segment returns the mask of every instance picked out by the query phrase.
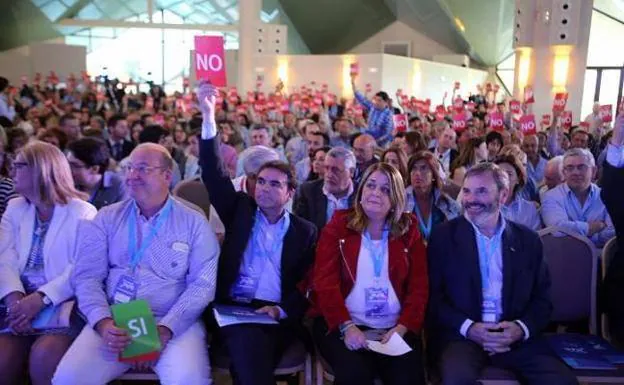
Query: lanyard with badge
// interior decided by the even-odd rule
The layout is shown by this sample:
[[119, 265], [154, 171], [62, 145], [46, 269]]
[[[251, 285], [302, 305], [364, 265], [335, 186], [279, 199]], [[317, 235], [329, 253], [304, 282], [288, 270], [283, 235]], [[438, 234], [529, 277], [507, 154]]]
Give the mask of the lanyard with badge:
[[501, 236], [502, 233], [496, 233], [490, 240], [488, 244], [484, 235], [477, 235], [479, 253], [479, 261], [482, 284], [483, 301], [482, 306], [482, 310], [483, 322], [487, 322], [492, 323], [497, 322], [499, 316], [502, 312], [501, 294], [494, 291], [498, 289], [498, 285], [491, 287], [490, 282], [490, 265], [492, 258], [500, 248], [502, 253]]
[[259, 211], [256, 215], [256, 222], [252, 231], [252, 248], [249, 260], [243, 262], [244, 267], [240, 273], [236, 281], [232, 287], [230, 295], [234, 301], [244, 303], [250, 303], [254, 298], [259, 284], [259, 280], [263, 272], [265, 264], [270, 262], [282, 245], [284, 237], [289, 227], [290, 223], [289, 213], [285, 213], [281, 226], [275, 237], [271, 241], [267, 248], [266, 232], [261, 228], [259, 215]]
[[135, 271], [145, 252], [152, 242], [157, 233], [167, 219], [170, 214], [172, 204], [169, 198], [165, 206], [147, 235], [143, 240], [140, 247], [137, 247], [137, 239], [136, 232], [138, 212], [135, 204], [132, 205], [130, 214], [128, 218], [128, 253], [130, 257], [130, 263], [131, 273], [122, 275], [118, 281], [113, 297], [114, 303], [126, 303], [135, 299], [137, 294], [138, 286], [135, 277]]
[[418, 221], [420, 230], [423, 235], [425, 240], [429, 240], [429, 237], [432, 229], [433, 207], [433, 199], [430, 200], [430, 206], [431, 210], [426, 224], [423, 220], [423, 216], [420, 210], [416, 197], [414, 195], [414, 213], [416, 214]]
[[388, 302], [389, 294], [389, 287], [383, 283], [381, 277], [384, 264], [384, 260], [388, 250], [388, 230], [384, 231], [380, 245], [375, 245], [367, 230], [362, 236], [363, 245], [369, 253], [373, 263], [374, 272], [373, 285], [365, 288], [365, 316], [368, 318], [378, 318], [386, 316], [389, 312], [389, 306]]

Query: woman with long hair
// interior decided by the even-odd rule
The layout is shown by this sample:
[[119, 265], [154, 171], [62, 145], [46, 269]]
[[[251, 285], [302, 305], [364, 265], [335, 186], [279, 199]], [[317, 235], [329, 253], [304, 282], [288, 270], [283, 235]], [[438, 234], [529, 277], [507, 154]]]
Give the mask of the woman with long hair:
[[464, 176], [467, 170], [472, 166], [487, 160], [488, 156], [488, 151], [486, 143], [483, 138], [470, 138], [461, 149], [460, 154], [450, 166], [450, 175], [452, 180], [458, 185], [462, 185]]
[[92, 219], [96, 214], [96, 208], [85, 201], [89, 197], [75, 188], [69, 164], [63, 153], [53, 145], [35, 140], [19, 150], [13, 165], [13, 176], [16, 192], [22, 196], [10, 201], [0, 224], [0, 299], [5, 310], [0, 316], [1, 329], [10, 331], [0, 333], [0, 384], [17, 384], [25, 381], [22, 371], [28, 361], [29, 373], [32, 385], [49, 384], [61, 358], [81, 329], [82, 323], [79, 317], [66, 317], [67, 325], [53, 325], [46, 323], [46, 319], [55, 319], [54, 314], [75, 314], [71, 300], [74, 294], [70, 279], [78, 236], [78, 227], [81, 220]]
[[[386, 163], [380, 162], [369, 167], [365, 172], [356, 194], [355, 203], [352, 209], [337, 211], [323, 230], [318, 245], [312, 280], [319, 317], [315, 320], [314, 335], [322, 355], [332, 367], [337, 385], [372, 385], [375, 378], [380, 377], [384, 384], [425, 384], [420, 334], [422, 329], [428, 295], [428, 282], [425, 247], [414, 215], [405, 212], [405, 191], [402, 177], [395, 168]], [[378, 340], [385, 344], [395, 333], [406, 341], [413, 350], [399, 357], [386, 356], [369, 351], [367, 340]]]

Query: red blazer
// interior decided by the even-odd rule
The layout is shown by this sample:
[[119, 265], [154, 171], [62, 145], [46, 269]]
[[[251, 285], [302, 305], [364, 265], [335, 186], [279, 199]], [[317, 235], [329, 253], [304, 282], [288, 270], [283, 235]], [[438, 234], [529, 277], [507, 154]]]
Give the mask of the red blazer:
[[[352, 319], [345, 304], [345, 300], [353, 288], [357, 272], [357, 267], [362, 234], [346, 227], [350, 210], [338, 210], [322, 231], [317, 248], [312, 280], [312, 286], [314, 293], [315, 313], [323, 315], [331, 332], [342, 323]], [[412, 213], [405, 213], [413, 218], [408, 231], [401, 237], [389, 240], [389, 278], [401, 305], [401, 312], [398, 322], [419, 335], [424, 319], [428, 295], [428, 277], [425, 247], [418, 229], [417, 219]]]

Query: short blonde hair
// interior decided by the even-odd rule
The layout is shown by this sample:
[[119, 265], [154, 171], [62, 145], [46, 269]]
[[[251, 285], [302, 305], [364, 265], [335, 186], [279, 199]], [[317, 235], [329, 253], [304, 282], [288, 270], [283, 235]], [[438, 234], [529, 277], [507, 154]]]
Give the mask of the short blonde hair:
[[68, 204], [70, 200], [74, 198], [84, 200], [88, 200], [88, 194], [76, 190], [68, 161], [64, 154], [56, 146], [40, 141], [34, 141], [29, 143], [18, 152], [24, 159], [24, 161], [32, 171], [32, 184], [36, 198], [42, 203], [55, 205], [59, 204], [64, 205]]
[[391, 207], [386, 220], [389, 224], [390, 236], [394, 238], [404, 235], [408, 230], [411, 223], [410, 217], [408, 213], [404, 213], [406, 205], [406, 194], [402, 176], [396, 168], [389, 164], [383, 162], [379, 162], [372, 165], [365, 171], [355, 197], [354, 208], [351, 212], [348, 224], [348, 227], [361, 233], [365, 232], [369, 222], [369, 220], [361, 204], [363, 189], [368, 179], [374, 172], [379, 171], [386, 175], [390, 182], [390, 203]]

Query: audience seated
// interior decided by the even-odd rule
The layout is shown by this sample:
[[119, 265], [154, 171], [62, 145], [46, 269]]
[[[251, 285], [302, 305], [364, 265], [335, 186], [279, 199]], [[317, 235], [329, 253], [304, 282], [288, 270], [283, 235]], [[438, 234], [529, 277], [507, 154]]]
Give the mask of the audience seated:
[[408, 165], [408, 160], [407, 156], [403, 150], [399, 147], [395, 146], [391, 146], [382, 152], [380, 158], [382, 162], [385, 162], [391, 165], [397, 169], [401, 175], [404, 181], [404, 185], [407, 187], [409, 185], [409, 181], [407, 169]]
[[593, 155], [587, 149], [575, 148], [566, 152], [563, 157], [563, 170], [565, 178], [565, 182], [545, 193], [541, 209], [544, 226], [560, 226], [591, 239], [597, 248], [602, 248], [607, 241], [615, 235], [613, 224], [605, 206], [600, 196], [601, 189], [591, 181], [597, 171]]
[[563, 156], [559, 155], [548, 160], [545, 168], [543, 185], [539, 188], [540, 201], [543, 201], [544, 194], [548, 191], [556, 187], [560, 184], [564, 182], [563, 165]]
[[538, 149], [539, 147], [539, 138], [535, 135], [528, 135], [523, 138], [522, 149], [527, 155], [526, 169], [528, 178], [531, 178], [538, 186], [542, 184], [544, 176], [547, 160], [541, 156]]
[[118, 202], [126, 198], [125, 185], [122, 177], [118, 174], [108, 170], [110, 157], [109, 148], [107, 144], [102, 139], [85, 137], [70, 143], [66, 153], [72, 173], [73, 178], [77, 189], [88, 194], [89, 198], [88, 201], [95, 206], [98, 210], [105, 206]]
[[369, 166], [379, 161], [375, 156], [376, 143], [374, 137], [368, 134], [363, 134], [356, 137], [353, 142], [353, 150], [356, 160], [356, 166], [355, 173], [353, 178], [355, 185], [359, 185], [363, 175]]
[[440, 172], [440, 164], [433, 154], [427, 151], [420, 151], [410, 158], [408, 169], [410, 177], [410, 184], [406, 190], [407, 201], [406, 204], [406, 211], [414, 213], [418, 221], [419, 226], [419, 230], [426, 243], [429, 239], [432, 229], [441, 223], [456, 218], [460, 213], [460, 207], [455, 200], [442, 191], [443, 185], [443, 181]]
[[318, 230], [322, 229], [329, 221], [337, 210], [347, 209], [353, 205], [355, 187], [352, 179], [356, 166], [356, 159], [351, 151], [343, 147], [335, 147], [327, 153], [324, 164], [325, 172], [325, 178], [308, 182], [301, 185], [295, 199], [294, 213], [299, 216], [315, 224]]
[[509, 193], [506, 200], [502, 206], [501, 211], [506, 220], [521, 224], [535, 231], [541, 229], [541, 220], [535, 203], [525, 200], [519, 193], [523, 188], [527, 179], [527, 175], [523, 166], [517, 158], [509, 155], [503, 155], [495, 158], [494, 163], [507, 173], [509, 181]]
[[34, 141], [20, 149], [13, 164], [14, 170], [15, 191], [21, 196], [10, 200], [0, 224], [0, 297], [2, 301], [0, 308], [0, 372], [0, 384], [17, 384], [25, 382], [23, 369], [27, 367], [33, 384], [49, 383], [61, 358], [83, 326], [82, 320], [74, 314], [69, 327], [60, 329], [33, 329], [33, 322], [44, 309], [63, 305], [72, 310], [74, 302], [68, 303], [75, 294], [70, 279], [78, 238], [79, 221], [92, 219], [98, 211], [86, 201], [87, 195], [76, 190], [67, 160], [59, 149], [45, 142]]
[[[55, 385], [77, 384], [100, 385], [111, 381], [133, 367], [139, 370], [153, 369], [163, 384], [209, 384], [211, 377], [207, 348], [205, 344], [206, 331], [199, 317], [215, 295], [219, 247], [217, 240], [203, 215], [168, 194], [175, 162], [168, 151], [158, 144], [147, 143], [136, 146], [124, 168], [130, 199], [110, 205], [102, 209], [92, 222], [84, 223], [80, 230], [78, 255], [71, 278], [80, 309], [89, 323], [82, 330], [61, 361], [53, 379]], [[115, 325], [109, 306], [114, 303], [123, 303], [137, 299], [146, 300], [155, 316], [162, 349], [159, 358], [154, 361], [129, 363], [118, 361], [118, 355], [132, 342], [128, 332]]]
[[301, 320], [308, 307], [308, 302], [304, 292], [306, 275], [312, 264], [317, 231], [313, 224], [285, 210], [286, 203], [291, 199], [296, 187], [295, 178], [289, 166], [279, 161], [264, 163], [253, 180], [248, 180], [248, 193], [236, 192], [228, 176], [223, 174], [214, 115], [217, 90], [207, 83], [201, 83], [199, 93], [203, 116], [202, 139], [200, 146], [200, 161], [203, 181], [208, 189], [212, 203], [225, 225], [226, 231], [219, 267], [216, 300], [217, 304], [236, 304], [250, 307], [279, 321], [278, 325], [243, 324], [224, 326], [215, 330], [217, 340], [225, 345], [231, 361], [231, 371], [235, 384], [246, 385], [265, 385], [274, 384], [273, 372], [282, 354], [288, 346], [303, 335]]
[[455, 144], [457, 136], [454, 130], [447, 125], [446, 125], [437, 137], [437, 143], [435, 147], [429, 149], [440, 162], [442, 164], [444, 172], [448, 175], [450, 175], [450, 168], [460, 154], [457, 150], [453, 148]]
[[[335, 375], [336, 384], [353, 385], [372, 385], [377, 376], [386, 384], [425, 384], [424, 376], [421, 334], [428, 294], [425, 248], [413, 215], [405, 212], [405, 192], [402, 178], [395, 168], [385, 163], [378, 163], [368, 168], [358, 189], [353, 210], [338, 211], [323, 231], [318, 245], [313, 275], [313, 286], [320, 316], [315, 320], [314, 335], [322, 356], [329, 362]], [[403, 337], [413, 350], [399, 357], [389, 357], [367, 350], [367, 340], [388, 341], [394, 332]]]
[[536, 233], [504, 219], [500, 209], [510, 193], [508, 176], [501, 168], [491, 163], [474, 165], [466, 174], [462, 189], [462, 205], [466, 214], [439, 226], [433, 231], [428, 247], [428, 259], [430, 286], [430, 299], [428, 310], [427, 346], [433, 357], [432, 363], [439, 371], [443, 384], [475, 384], [485, 366], [493, 366], [511, 370], [522, 382], [530, 384], [577, 384], [576, 379], [561, 361], [555, 357], [540, 335], [548, 323], [552, 306], [549, 299], [549, 276], [543, 259], [541, 243]]

